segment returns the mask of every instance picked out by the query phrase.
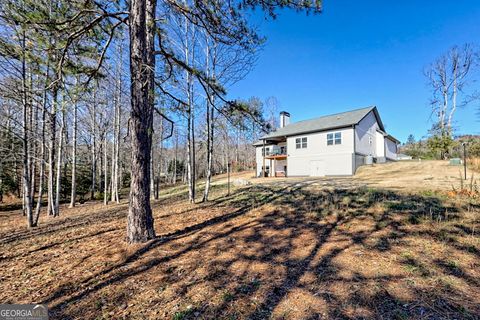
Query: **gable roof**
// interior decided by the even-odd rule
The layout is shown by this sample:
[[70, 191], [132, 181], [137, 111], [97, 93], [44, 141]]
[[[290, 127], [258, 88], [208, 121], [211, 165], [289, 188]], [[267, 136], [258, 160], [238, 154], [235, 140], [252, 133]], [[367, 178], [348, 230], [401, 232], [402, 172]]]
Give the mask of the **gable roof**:
[[[320, 117], [312, 119], [292, 123], [282, 128], [278, 128], [277, 130], [266, 135], [260, 138], [260, 140], [265, 140], [296, 135], [321, 131], [352, 126], [357, 124], [372, 111], [374, 112], [378, 123], [381, 130], [384, 130], [384, 127], [379, 116], [376, 106], [369, 106], [371, 107], [362, 108], [340, 113]], [[260, 141], [253, 145], [263, 144]]]

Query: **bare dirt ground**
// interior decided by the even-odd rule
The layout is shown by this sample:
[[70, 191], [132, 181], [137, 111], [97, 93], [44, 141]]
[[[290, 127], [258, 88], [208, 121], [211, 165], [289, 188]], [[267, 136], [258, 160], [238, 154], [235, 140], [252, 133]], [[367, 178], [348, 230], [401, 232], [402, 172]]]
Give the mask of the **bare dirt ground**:
[[[303, 179], [253, 179], [252, 184], [233, 188], [230, 195], [226, 195], [225, 176], [217, 178], [211, 203], [193, 205], [186, 202], [186, 187], [180, 186], [163, 190], [161, 199], [153, 202], [157, 239], [143, 245], [127, 246], [124, 241], [127, 204], [104, 206], [98, 203], [87, 203], [75, 209], [62, 208], [62, 216], [55, 219], [42, 217], [41, 227], [26, 231], [24, 219], [18, 210], [5, 211], [0, 205], [0, 301], [7, 303], [47, 303], [54, 319], [480, 319], [480, 240], [478, 229], [480, 218], [480, 204], [476, 198], [449, 197], [443, 192], [431, 191], [437, 189], [451, 189], [458, 167], [444, 174], [444, 164], [397, 163], [363, 169], [353, 178]], [[383, 184], [371, 170], [383, 170], [389, 183]], [[439, 181], [431, 187], [416, 189], [420, 181]], [[251, 172], [232, 177], [249, 179]], [[432, 177], [420, 176], [429, 167]]]

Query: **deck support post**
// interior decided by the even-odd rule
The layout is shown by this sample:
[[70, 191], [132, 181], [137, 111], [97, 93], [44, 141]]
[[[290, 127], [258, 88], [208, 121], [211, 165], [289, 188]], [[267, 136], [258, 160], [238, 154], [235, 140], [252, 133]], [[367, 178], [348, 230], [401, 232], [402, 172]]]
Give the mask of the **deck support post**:
[[265, 158], [266, 154], [265, 143], [265, 139], [263, 139], [263, 143], [262, 152], [263, 159], [262, 174], [262, 178], [266, 177], [265, 176]]
[[276, 160], [274, 157], [273, 161], [272, 170], [272, 177], [276, 177]]
[[272, 177], [272, 159], [268, 159], [270, 160], [269, 163], [269, 176]]

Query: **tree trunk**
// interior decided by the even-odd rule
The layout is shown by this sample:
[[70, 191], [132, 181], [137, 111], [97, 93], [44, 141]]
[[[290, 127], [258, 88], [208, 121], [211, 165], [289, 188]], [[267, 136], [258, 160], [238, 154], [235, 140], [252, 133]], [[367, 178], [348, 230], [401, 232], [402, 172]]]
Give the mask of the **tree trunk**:
[[156, 176], [154, 179], [155, 186], [154, 193], [154, 199], [157, 200], [159, 199], [159, 191], [161, 178], [162, 166], [162, 161], [163, 151], [162, 153], [163, 147], [163, 125], [161, 121], [160, 130], [160, 145], [158, 163], [156, 172], [157, 172]]
[[[39, 105], [35, 104], [35, 111], [33, 111], [34, 105], [33, 97], [31, 95], [29, 99], [30, 113], [30, 135], [34, 135], [33, 142], [31, 142], [30, 149], [31, 154], [30, 157], [31, 161], [30, 162], [30, 177], [31, 184], [30, 193], [30, 197], [32, 204], [32, 211], [33, 209], [33, 204], [35, 196], [36, 186], [35, 182], [36, 170], [36, 162], [33, 160], [37, 158], [37, 149], [38, 145], [37, 141], [38, 131], [38, 106]], [[30, 72], [30, 92], [34, 92], [33, 83], [33, 76]]]
[[[45, 164], [45, 131], [46, 125], [45, 127], [46, 117], [46, 108], [44, 102], [43, 106], [42, 117], [42, 128], [41, 141], [40, 162], [39, 183], [39, 187], [36, 206], [34, 220], [34, 226], [37, 226], [40, 214], [42, 204], [42, 200], [44, 191]], [[46, 92], [43, 100], [45, 103], [46, 99]]]
[[22, 127], [23, 131], [22, 143], [23, 145], [23, 187], [24, 207], [25, 213], [27, 217], [27, 224], [29, 228], [33, 227], [33, 206], [31, 194], [31, 186], [30, 165], [29, 142], [30, 134], [29, 136], [28, 119], [28, 115], [29, 111], [31, 116], [31, 109], [29, 110], [27, 92], [27, 79], [26, 68], [25, 45], [25, 33], [23, 33], [22, 49], [23, 53], [22, 60], [22, 93], [23, 115]]
[[150, 202], [150, 162], [153, 126], [154, 94], [154, 81], [155, 59], [154, 53], [155, 17], [156, 0], [131, 0], [129, 20], [130, 28], [130, 65], [131, 87], [131, 115], [130, 119], [131, 139], [131, 173], [130, 202], [127, 220], [127, 242], [132, 243], [145, 242], [155, 237], [154, 224]]
[[[116, 115], [114, 114], [113, 135], [112, 134], [113, 141], [112, 139], [111, 156], [111, 162], [110, 183], [110, 199], [112, 202], [115, 201], [115, 165], [116, 159], [115, 161], [116, 149], [116, 143], [117, 145], [116, 138]], [[116, 105], [115, 108], [116, 110]]]
[[151, 178], [150, 183], [150, 189], [151, 195], [149, 196], [153, 199], [154, 198], [155, 188], [155, 164], [154, 160], [155, 156], [154, 151], [155, 153], [155, 144], [152, 137], [151, 157], [150, 162], [150, 174]]
[[97, 91], [96, 85], [93, 91], [93, 96], [92, 115], [91, 124], [92, 136], [91, 163], [92, 184], [91, 185], [91, 200], [95, 200], [96, 184], [96, 173], [97, 169], [96, 148], [97, 150], [96, 143], [96, 102], [97, 104], [96, 97], [96, 89]]
[[173, 178], [173, 184], [175, 185], [177, 181], [177, 170], [178, 152], [178, 131], [175, 127], [175, 144], [174, 157], [174, 161]]
[[[189, 201], [194, 204], [195, 200], [196, 192], [195, 188], [196, 184], [195, 177], [195, 148], [194, 125], [194, 110], [193, 87], [193, 83], [192, 74], [187, 70], [185, 71], [186, 79], [186, 90], [188, 106], [187, 115], [187, 175], [189, 195]], [[185, 62], [187, 65], [190, 63], [189, 32], [189, 22], [185, 17], [185, 46], [184, 50], [185, 58]]]
[[115, 134], [116, 138], [115, 151], [115, 168], [114, 191], [114, 199], [118, 204], [119, 202], [119, 179], [120, 179], [119, 175], [120, 147], [121, 142], [120, 135], [120, 131], [121, 109], [121, 81], [119, 84], [119, 101], [117, 106], [116, 119], [116, 125]]
[[204, 201], [208, 201], [209, 194], [211, 185], [211, 181], [213, 173], [212, 169], [213, 165], [213, 158], [214, 126], [213, 122], [214, 120], [214, 115], [213, 100], [212, 105], [208, 104], [207, 113], [207, 160], [206, 177], [204, 197]]
[[41, 210], [42, 205], [42, 201], [44, 190], [45, 168], [46, 143], [45, 136], [46, 128], [46, 118], [47, 112], [46, 108], [47, 100], [47, 87], [48, 77], [50, 70], [49, 60], [47, 60], [47, 68], [45, 72], [45, 85], [43, 94], [42, 99], [42, 120], [41, 139], [40, 162], [39, 183], [39, 187], [35, 212], [34, 221], [34, 226], [37, 226]]
[[116, 136], [117, 128], [117, 114], [118, 102], [116, 92], [118, 90], [115, 90], [114, 109], [113, 133], [112, 138], [112, 146], [111, 151], [112, 149], [111, 158], [111, 170], [110, 193], [111, 191], [110, 197], [112, 202], [116, 201], [115, 195], [115, 191], [116, 185], [115, 186], [116, 174], [116, 170], [115, 172], [116, 164], [116, 148], [118, 143], [117, 140], [117, 134]]
[[[66, 120], [65, 115], [64, 104], [61, 111], [62, 112], [61, 125], [59, 135], [58, 152], [57, 156], [56, 177], [55, 203], [54, 204], [54, 216], [59, 216], [59, 206], [61, 186], [61, 178], [63, 154], [63, 145], [65, 125]], [[64, 103], [64, 101], [61, 102]]]
[[118, 47], [119, 61], [117, 65], [117, 79], [115, 89], [115, 106], [114, 133], [114, 138], [112, 161], [112, 191], [111, 200], [119, 204], [119, 196], [118, 192], [119, 186], [119, 153], [121, 140], [120, 139], [120, 130], [121, 108], [122, 98], [121, 100], [122, 76], [122, 67], [121, 69], [122, 62], [123, 52], [121, 43]]
[[1, 171], [2, 164], [0, 161], [0, 203], [3, 203], [3, 179]]
[[105, 127], [104, 138], [104, 144], [103, 148], [104, 154], [103, 164], [104, 178], [104, 205], [108, 205], [108, 159], [107, 155], [108, 151], [107, 144], [107, 131]]
[[54, 190], [55, 182], [54, 184], [55, 158], [55, 151], [56, 129], [56, 118], [58, 99], [58, 90], [57, 86], [55, 86], [52, 93], [53, 99], [53, 103], [49, 118], [50, 126], [49, 154], [48, 161], [49, 168], [48, 177], [48, 216], [55, 216], [55, 201]]
[[193, 146], [191, 131], [192, 133], [192, 115], [191, 106], [189, 106], [187, 124], [187, 133], [188, 131], [187, 138], [187, 176], [189, 196], [189, 201], [193, 203], [195, 200], [195, 188], [193, 162], [193, 155], [192, 144]]
[[[205, 185], [204, 196], [203, 201], [208, 201], [208, 198], [210, 190], [212, 174], [213, 158], [214, 129], [214, 95], [210, 95], [210, 92], [207, 92], [207, 99], [206, 103], [207, 107], [206, 118], [207, 144], [206, 172], [206, 180]], [[213, 53], [213, 58], [211, 62], [212, 66], [212, 73], [210, 76], [209, 55], [210, 57], [209, 43], [207, 43], [207, 50], [206, 54], [207, 60], [206, 59], [207, 76], [215, 77], [216, 53], [216, 47], [214, 42]]]
[[75, 101], [73, 105], [74, 110], [73, 111], [73, 135], [72, 140], [73, 138], [72, 145], [72, 161], [71, 184], [71, 199], [69, 207], [71, 208], [75, 207], [76, 201], [76, 175], [77, 153], [77, 109], [78, 109], [76, 101]]

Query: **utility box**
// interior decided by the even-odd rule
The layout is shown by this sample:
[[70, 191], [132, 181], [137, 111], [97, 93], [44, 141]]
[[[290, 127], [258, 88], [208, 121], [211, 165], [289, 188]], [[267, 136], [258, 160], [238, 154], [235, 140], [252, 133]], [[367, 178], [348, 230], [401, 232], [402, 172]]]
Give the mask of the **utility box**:
[[459, 158], [453, 158], [449, 160], [449, 165], [454, 166], [458, 166], [462, 165], [462, 160]]
[[367, 156], [365, 156], [365, 164], [368, 165], [373, 165], [373, 156], [369, 155]]

